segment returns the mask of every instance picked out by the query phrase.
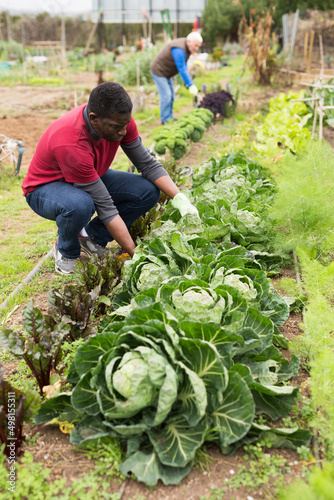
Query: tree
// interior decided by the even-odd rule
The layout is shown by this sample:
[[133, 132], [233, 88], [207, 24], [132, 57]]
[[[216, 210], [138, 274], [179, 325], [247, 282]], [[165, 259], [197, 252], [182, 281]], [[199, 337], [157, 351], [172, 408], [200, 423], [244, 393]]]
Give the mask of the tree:
[[[242, 16], [240, 6], [236, 0], [208, 0], [202, 16], [203, 26], [203, 36], [204, 40], [214, 46], [217, 44], [218, 40], [223, 41], [228, 37], [236, 41], [238, 37], [238, 29]], [[273, 12], [275, 27], [282, 26], [282, 15], [290, 12], [294, 12], [298, 9], [302, 11], [308, 9], [315, 9], [315, 4], [314, 0], [274, 0], [275, 11]], [[261, 11], [267, 12], [270, 6], [270, 0], [240, 0], [247, 19], [249, 19], [251, 10], [255, 10], [258, 15]], [[334, 0], [317, 0], [316, 4], [316, 8], [323, 11], [334, 9]]]

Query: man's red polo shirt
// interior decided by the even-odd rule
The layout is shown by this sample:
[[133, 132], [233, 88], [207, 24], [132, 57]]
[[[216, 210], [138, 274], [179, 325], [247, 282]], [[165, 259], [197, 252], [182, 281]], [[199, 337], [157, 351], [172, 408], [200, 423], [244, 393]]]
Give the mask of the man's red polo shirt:
[[87, 104], [84, 104], [70, 111], [52, 123], [40, 139], [22, 185], [23, 192], [25, 196], [40, 185], [58, 181], [64, 181], [70, 183], [91, 183], [104, 175], [109, 168], [121, 143], [127, 144], [133, 142], [138, 136], [138, 131], [133, 117], [127, 127], [127, 133], [121, 141], [109, 142], [104, 139], [95, 139], [90, 133], [83, 117], [83, 111]]

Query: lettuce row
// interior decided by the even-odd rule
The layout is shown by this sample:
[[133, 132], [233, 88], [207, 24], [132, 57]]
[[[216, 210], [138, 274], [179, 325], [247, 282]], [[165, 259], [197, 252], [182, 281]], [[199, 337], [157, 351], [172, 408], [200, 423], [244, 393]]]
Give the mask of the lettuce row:
[[[69, 438], [73, 444], [84, 446], [92, 441], [117, 437], [126, 443], [127, 455], [121, 466], [122, 473], [134, 473], [139, 480], [153, 487], [160, 478], [166, 484], [178, 484], [191, 470], [196, 452], [206, 440], [216, 442], [225, 455], [243, 445], [265, 436], [275, 446], [297, 447], [309, 442], [311, 433], [297, 427], [287, 430], [258, 425], [254, 419], [260, 413], [275, 421], [288, 414], [298, 397], [300, 389], [282, 384], [298, 373], [299, 359], [293, 355], [289, 363], [274, 344], [287, 346], [278, 328], [289, 316], [288, 304], [272, 288], [267, 276], [277, 270], [281, 259], [269, 252], [261, 235], [263, 208], [273, 197], [274, 187], [260, 167], [239, 154], [208, 162], [205, 175], [201, 166], [194, 178], [194, 186], [190, 194], [200, 211], [202, 223], [188, 215], [180, 219], [170, 208], [166, 213], [167, 220], [139, 245], [134, 258], [126, 263], [122, 282], [117, 288], [113, 301], [114, 311], [100, 321], [98, 335], [90, 338], [76, 353], [68, 378], [74, 389], [44, 403], [35, 419], [40, 425], [53, 419], [73, 421], [76, 425]], [[220, 183], [228, 182], [236, 200], [227, 200], [228, 191], [223, 191], [216, 204], [207, 202], [207, 212], [199, 203], [207, 191], [203, 188], [214, 179]], [[253, 217], [239, 219], [238, 210], [249, 212]], [[237, 234], [242, 234], [241, 243], [236, 243]], [[226, 224], [224, 219], [229, 213], [230, 217]]]
[[291, 91], [287, 94], [281, 93], [276, 97], [270, 99], [269, 103], [270, 107], [269, 112], [264, 121], [264, 123], [256, 128], [256, 139], [252, 143], [252, 150], [259, 154], [273, 156], [282, 153], [282, 149], [287, 149], [296, 154], [305, 147], [306, 143], [311, 137], [311, 133], [306, 126], [313, 114], [304, 102], [294, 102], [293, 99], [302, 99], [306, 91], [302, 90], [298, 93], [294, 93]]

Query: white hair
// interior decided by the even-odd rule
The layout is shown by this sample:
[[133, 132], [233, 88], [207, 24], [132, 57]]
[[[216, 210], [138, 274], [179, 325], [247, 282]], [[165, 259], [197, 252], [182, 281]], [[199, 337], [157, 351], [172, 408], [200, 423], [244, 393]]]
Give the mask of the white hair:
[[190, 33], [189, 33], [186, 39], [190, 41], [197, 41], [201, 43], [203, 42], [203, 39], [199, 32], [195, 31], [194, 31]]

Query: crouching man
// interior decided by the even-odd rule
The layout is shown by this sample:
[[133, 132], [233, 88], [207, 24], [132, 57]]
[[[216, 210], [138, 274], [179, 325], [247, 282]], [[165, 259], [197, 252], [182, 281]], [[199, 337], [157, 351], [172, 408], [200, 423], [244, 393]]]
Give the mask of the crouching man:
[[[186, 213], [197, 213], [196, 209], [180, 191], [159, 162], [150, 155], [142, 143], [135, 121], [131, 115], [133, 106], [129, 96], [122, 86], [114, 82], [105, 82], [92, 89], [88, 103], [78, 106], [53, 122], [41, 137], [21, 187], [28, 203], [32, 210], [42, 217], [56, 222], [58, 230], [58, 237], [54, 248], [55, 270], [63, 275], [73, 273], [75, 263], [82, 249], [88, 256], [94, 253], [101, 257], [109, 250], [105, 246], [114, 239], [131, 257], [134, 253], [135, 244], [130, 235], [128, 229], [135, 220], [148, 211], [159, 201], [160, 190], [169, 196], [182, 215]], [[113, 170], [111, 166], [119, 146], [142, 175]]]

